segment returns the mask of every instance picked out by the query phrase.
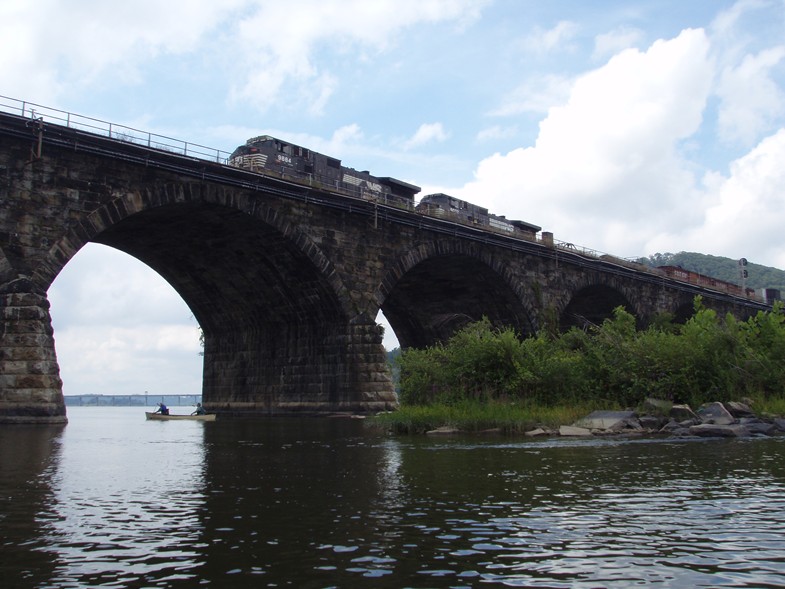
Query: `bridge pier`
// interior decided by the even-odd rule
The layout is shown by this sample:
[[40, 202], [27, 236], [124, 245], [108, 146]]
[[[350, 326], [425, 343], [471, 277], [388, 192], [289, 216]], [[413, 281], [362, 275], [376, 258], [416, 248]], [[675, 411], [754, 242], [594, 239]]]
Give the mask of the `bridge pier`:
[[45, 294], [36, 291], [29, 280], [19, 279], [0, 286], [0, 406], [0, 423], [37, 424], [61, 424], [67, 422], [58, 363], [56, 359], [52, 326], [49, 311], [49, 303]]
[[229, 329], [214, 333], [205, 332], [203, 404], [211, 412], [240, 415], [301, 413], [320, 414], [340, 412], [367, 413], [397, 408], [397, 399], [387, 365], [380, 328], [373, 321], [359, 320], [355, 322], [341, 322], [291, 325], [280, 323], [268, 324], [261, 328]]

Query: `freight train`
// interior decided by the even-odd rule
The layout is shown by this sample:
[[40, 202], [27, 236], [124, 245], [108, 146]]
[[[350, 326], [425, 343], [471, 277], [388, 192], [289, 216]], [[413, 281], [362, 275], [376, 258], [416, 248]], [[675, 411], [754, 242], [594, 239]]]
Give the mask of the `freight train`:
[[374, 177], [367, 171], [359, 171], [342, 165], [340, 160], [267, 135], [250, 138], [244, 145], [235, 148], [228, 161], [229, 165], [267, 175], [307, 184], [314, 187], [337, 191], [356, 197], [415, 210], [423, 214], [444, 218], [521, 238], [533, 240], [541, 227], [520, 221], [514, 221], [489, 213], [487, 209], [441, 193], [424, 196], [415, 208], [414, 197], [422, 189], [418, 186], [389, 177]]
[[229, 165], [264, 174], [307, 183], [312, 186], [341, 191], [363, 199], [402, 205], [409, 208], [413, 206], [414, 195], [420, 192], [420, 187], [389, 177], [375, 177], [366, 171], [359, 171], [343, 166], [340, 160], [281, 140], [267, 135], [250, 138], [244, 145], [235, 149], [228, 161]]
[[415, 208], [418, 211], [429, 215], [455, 219], [470, 224], [489, 228], [496, 231], [529, 239], [535, 239], [537, 233], [542, 227], [518, 220], [509, 220], [505, 217], [489, 213], [488, 209], [456, 198], [442, 193], [437, 193], [424, 196]]
[[755, 299], [758, 298], [765, 300], [770, 297], [772, 300], [779, 299], [779, 292], [775, 289], [765, 289], [759, 296], [753, 288], [745, 288], [734, 283], [728, 282], [706, 275], [685, 269], [679, 266], [658, 266], [656, 269], [670, 278], [680, 281], [689, 283], [738, 296]]

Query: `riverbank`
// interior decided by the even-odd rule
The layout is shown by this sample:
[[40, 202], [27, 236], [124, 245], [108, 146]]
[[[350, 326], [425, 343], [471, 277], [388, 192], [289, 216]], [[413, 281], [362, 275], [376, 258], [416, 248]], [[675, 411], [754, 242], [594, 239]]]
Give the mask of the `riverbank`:
[[403, 406], [398, 411], [378, 415], [370, 420], [370, 425], [397, 434], [486, 434], [536, 436], [659, 435], [682, 437], [738, 437], [785, 434], [784, 399], [748, 399], [723, 403], [715, 402], [702, 405], [695, 410], [687, 405], [676, 405], [659, 399], [648, 399], [636, 409], [623, 408], [598, 402], [544, 407], [531, 404], [506, 403], [498, 401], [484, 403], [468, 401], [452, 404], [436, 404], [420, 406]]

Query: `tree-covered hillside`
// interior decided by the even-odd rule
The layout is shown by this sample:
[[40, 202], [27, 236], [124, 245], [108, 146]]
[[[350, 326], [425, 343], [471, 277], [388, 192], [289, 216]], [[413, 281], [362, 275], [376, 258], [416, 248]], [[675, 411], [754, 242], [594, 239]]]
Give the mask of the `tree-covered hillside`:
[[[687, 270], [693, 271], [725, 281], [740, 284], [741, 282], [739, 260], [728, 258], [691, 252], [681, 252], [677, 253], [658, 253], [645, 258], [639, 258], [636, 262], [654, 267], [667, 265], [674, 266], [680, 266]], [[750, 288], [776, 288], [785, 294], [785, 271], [775, 268], [749, 262], [745, 267], [748, 273], [745, 285]]]

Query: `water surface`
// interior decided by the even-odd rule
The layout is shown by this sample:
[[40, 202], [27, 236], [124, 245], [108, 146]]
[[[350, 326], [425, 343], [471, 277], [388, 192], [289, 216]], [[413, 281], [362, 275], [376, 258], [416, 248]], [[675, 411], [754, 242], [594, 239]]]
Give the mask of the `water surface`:
[[736, 440], [537, 440], [465, 437], [461, 438], [390, 437], [369, 431], [359, 419], [289, 419], [202, 422], [146, 422], [140, 408], [70, 407], [67, 427], [0, 427], [0, 575], [4, 587], [72, 588], [91, 586], [134, 588], [199, 587], [608, 587], [785, 587], [785, 438]]

